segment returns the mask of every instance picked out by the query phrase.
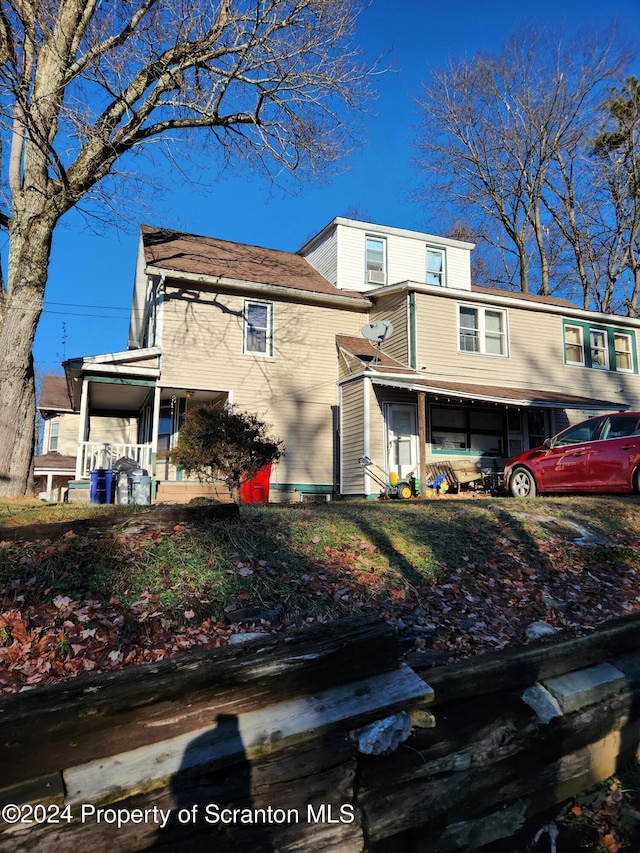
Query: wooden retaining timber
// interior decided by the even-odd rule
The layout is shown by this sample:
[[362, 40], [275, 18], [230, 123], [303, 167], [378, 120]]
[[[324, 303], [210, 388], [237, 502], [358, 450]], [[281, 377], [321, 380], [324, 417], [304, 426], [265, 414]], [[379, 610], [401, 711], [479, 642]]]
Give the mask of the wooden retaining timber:
[[[223, 649], [73, 681], [0, 698], [0, 805], [14, 804], [31, 823], [0, 824], [0, 851], [68, 851], [90, 846], [92, 853], [141, 850], [340, 851], [346, 853], [469, 851], [511, 834], [534, 815], [610, 774], [636, 754], [640, 740], [640, 616], [616, 620], [582, 637], [540, 642], [421, 671], [422, 656], [414, 651], [403, 663], [394, 630], [373, 618], [355, 617], [287, 637], [273, 635]], [[405, 742], [407, 710], [414, 726]]]

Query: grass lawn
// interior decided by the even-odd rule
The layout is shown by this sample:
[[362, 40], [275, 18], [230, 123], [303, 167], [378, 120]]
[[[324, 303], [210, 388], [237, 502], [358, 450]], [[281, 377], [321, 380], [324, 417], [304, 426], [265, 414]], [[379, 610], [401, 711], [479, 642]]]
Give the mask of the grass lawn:
[[524, 641], [526, 626], [538, 619], [564, 631], [588, 630], [600, 622], [640, 609], [640, 500], [635, 497], [562, 497], [520, 501], [509, 498], [455, 498], [451, 496], [422, 502], [339, 502], [315, 505], [243, 506], [240, 523], [217, 522], [178, 524], [160, 531], [136, 525], [131, 508], [41, 504], [21, 501], [0, 504], [0, 526], [79, 518], [112, 511], [131, 523], [50, 540], [0, 541], [0, 662], [5, 664], [0, 683], [6, 691], [68, 677], [93, 668], [104, 669], [161, 658], [195, 646], [225, 644], [232, 633], [260, 630], [287, 630], [357, 612], [372, 612], [397, 625], [406, 642], [461, 656]]

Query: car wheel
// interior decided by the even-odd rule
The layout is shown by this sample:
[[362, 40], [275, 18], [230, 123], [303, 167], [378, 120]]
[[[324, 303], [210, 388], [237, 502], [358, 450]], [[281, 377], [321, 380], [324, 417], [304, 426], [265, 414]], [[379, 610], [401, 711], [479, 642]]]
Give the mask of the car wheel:
[[634, 473], [633, 478], [633, 490], [636, 494], [640, 494], [640, 467], [638, 467]]
[[531, 472], [527, 469], [523, 467], [517, 467], [512, 474], [509, 483], [509, 490], [512, 496], [517, 497], [535, 497], [537, 492], [535, 480]]

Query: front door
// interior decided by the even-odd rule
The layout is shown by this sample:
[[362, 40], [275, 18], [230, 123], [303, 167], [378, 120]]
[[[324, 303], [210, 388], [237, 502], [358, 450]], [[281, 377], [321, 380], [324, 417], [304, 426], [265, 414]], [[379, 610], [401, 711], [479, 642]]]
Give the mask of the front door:
[[387, 436], [387, 472], [396, 471], [402, 480], [415, 475], [418, 463], [417, 454], [417, 410], [415, 405], [409, 404], [388, 404], [386, 412]]

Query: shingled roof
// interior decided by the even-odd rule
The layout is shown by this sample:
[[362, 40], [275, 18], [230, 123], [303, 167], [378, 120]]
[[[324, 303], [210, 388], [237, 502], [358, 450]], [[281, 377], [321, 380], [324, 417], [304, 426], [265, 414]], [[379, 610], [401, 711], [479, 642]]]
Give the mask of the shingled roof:
[[238, 281], [243, 281], [330, 295], [335, 295], [365, 302], [366, 298], [362, 293], [338, 289], [324, 278], [307, 260], [295, 253], [189, 234], [146, 226], [141, 229], [145, 261], [148, 266], [171, 272]]
[[505, 404], [595, 409], [623, 410], [629, 407], [614, 401], [570, 394], [560, 391], [492, 385], [484, 383], [470, 383], [429, 378], [425, 373], [411, 368], [382, 352], [377, 352], [376, 348], [367, 340], [350, 335], [336, 335], [336, 344], [340, 349], [361, 361], [365, 372], [375, 382], [424, 391], [434, 396], [454, 397], [458, 396], [462, 399], [499, 401]]
[[38, 408], [43, 412], [57, 413], [58, 412], [69, 412], [73, 411], [69, 396], [67, 383], [65, 376], [51, 375], [45, 375], [43, 379]]

